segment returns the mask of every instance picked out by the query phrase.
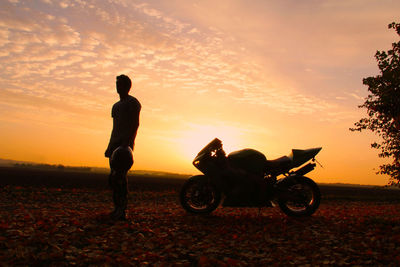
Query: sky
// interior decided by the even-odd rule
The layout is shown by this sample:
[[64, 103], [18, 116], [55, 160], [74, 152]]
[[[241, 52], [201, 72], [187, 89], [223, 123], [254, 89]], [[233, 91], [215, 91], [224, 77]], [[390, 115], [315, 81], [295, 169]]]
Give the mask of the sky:
[[119, 99], [115, 89], [115, 77], [121, 73], [132, 77], [133, 85], [131, 92], [142, 104], [139, 129], [134, 152], [135, 163], [133, 169], [164, 171], [189, 174], [197, 172], [191, 162], [199, 150], [215, 137], [222, 140], [226, 152], [247, 148], [257, 149], [271, 159], [289, 154], [292, 148], [301, 149], [323, 147], [316, 159], [323, 165], [308, 175], [316, 181], [323, 183], [387, 184], [388, 177], [375, 174], [379, 165], [385, 162], [377, 156], [379, 151], [369, 148], [372, 142], [380, 139], [372, 133], [348, 131], [355, 122], [366, 115], [365, 110], [359, 109], [368, 93], [362, 82], [363, 78], [379, 74], [374, 54], [378, 50], [388, 50], [398, 38], [393, 30], [388, 30], [387, 25], [394, 21], [399, 22], [400, 0], [307, 0], [303, 1], [227, 0], [171, 0], [167, 1], [97, 0], [2, 0], [0, 6], [0, 158], [77, 166], [107, 167], [109, 162], [104, 156], [112, 128], [111, 107]]

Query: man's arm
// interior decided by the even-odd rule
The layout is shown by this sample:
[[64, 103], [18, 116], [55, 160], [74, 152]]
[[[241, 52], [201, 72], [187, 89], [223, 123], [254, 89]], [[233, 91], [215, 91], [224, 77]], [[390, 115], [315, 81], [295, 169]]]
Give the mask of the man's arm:
[[115, 139], [114, 126], [113, 128], [110, 139], [108, 146], [105, 152], [105, 157], [110, 158], [113, 152], [116, 148], [117, 143]]
[[105, 152], [105, 157], [110, 158], [113, 152], [117, 147], [117, 141], [119, 140], [116, 140], [117, 133], [114, 131], [116, 131], [115, 113], [115, 105], [112, 107], [111, 116], [113, 119], [113, 126], [109, 142], [108, 146]]
[[132, 111], [131, 109], [132, 119], [127, 132], [128, 136], [128, 138], [125, 138], [126, 144], [124, 144], [124, 145], [133, 147], [139, 125], [139, 120], [141, 107], [138, 101], [137, 104], [138, 105], [132, 105]]

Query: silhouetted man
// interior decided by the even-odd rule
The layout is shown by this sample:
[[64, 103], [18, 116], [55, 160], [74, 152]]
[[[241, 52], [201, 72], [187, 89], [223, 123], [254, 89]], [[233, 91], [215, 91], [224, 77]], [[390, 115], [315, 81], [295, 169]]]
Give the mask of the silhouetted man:
[[[112, 219], [119, 220], [126, 220], [127, 197], [128, 191], [127, 176], [127, 172], [133, 163], [132, 154], [130, 149], [134, 149], [134, 143], [139, 125], [139, 116], [141, 108], [141, 105], [137, 99], [129, 94], [131, 87], [131, 81], [129, 77], [125, 75], [116, 76], [116, 90], [120, 97], [120, 101], [116, 102], [112, 108], [113, 127], [108, 147], [104, 156], [110, 158], [110, 165], [111, 171], [109, 177], [109, 183], [113, 191], [114, 210], [110, 215]], [[131, 162], [128, 166], [123, 162], [126, 158], [121, 151], [123, 152], [130, 151], [129, 153]], [[124, 165], [125, 164], [125, 167], [118, 167]]]

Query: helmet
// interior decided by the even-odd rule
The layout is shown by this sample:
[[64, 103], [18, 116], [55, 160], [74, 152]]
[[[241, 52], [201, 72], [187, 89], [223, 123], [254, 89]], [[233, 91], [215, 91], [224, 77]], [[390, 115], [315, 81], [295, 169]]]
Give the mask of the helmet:
[[111, 159], [110, 164], [111, 168], [117, 171], [128, 171], [131, 167], [133, 164], [133, 160], [132, 149], [128, 146], [120, 146], [114, 150], [111, 156]]

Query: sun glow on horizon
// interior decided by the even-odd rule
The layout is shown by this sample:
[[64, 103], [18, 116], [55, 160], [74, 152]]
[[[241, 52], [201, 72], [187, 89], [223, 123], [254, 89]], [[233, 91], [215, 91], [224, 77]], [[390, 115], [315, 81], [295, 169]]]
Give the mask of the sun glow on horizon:
[[182, 135], [178, 139], [180, 150], [185, 158], [188, 160], [193, 160], [199, 151], [215, 138], [222, 140], [223, 148], [227, 154], [235, 150], [238, 150], [242, 143], [241, 138], [244, 134], [239, 129], [232, 126], [216, 125], [209, 125], [191, 124], [189, 129], [183, 132]]

